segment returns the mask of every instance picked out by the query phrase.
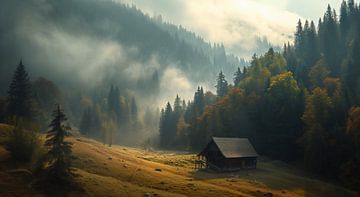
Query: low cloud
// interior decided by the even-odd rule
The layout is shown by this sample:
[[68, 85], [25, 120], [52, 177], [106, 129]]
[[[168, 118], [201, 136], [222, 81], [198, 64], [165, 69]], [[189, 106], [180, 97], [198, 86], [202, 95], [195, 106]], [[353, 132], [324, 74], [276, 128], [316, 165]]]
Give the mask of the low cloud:
[[[244, 51], [254, 51], [256, 47], [256, 39], [266, 37], [272, 43], [276, 45], [280, 45], [291, 40], [294, 32], [297, 20], [301, 17], [297, 14], [286, 10], [287, 0], [276, 0], [276, 2], [267, 3], [261, 0], [207, 0], [185, 1], [167, 1], [166, 6], [170, 10], [166, 10], [161, 3], [164, 0], [156, 1], [130, 0], [123, 0], [122, 2], [136, 5], [150, 14], [156, 13], [163, 15], [165, 19], [176, 24], [180, 24], [191, 30], [196, 32], [210, 42], [224, 43], [231, 53], [241, 56]], [[174, 10], [177, 6], [181, 8], [181, 12]], [[170, 3], [174, 6], [169, 6]]]
[[116, 0], [126, 3], [135, 5], [146, 12], [151, 15], [155, 13], [163, 15], [164, 19], [176, 24], [180, 24], [200, 35], [210, 42], [224, 43], [229, 51], [239, 56], [255, 52], [257, 45], [256, 39], [266, 37], [272, 44], [282, 46], [284, 42], [292, 41], [297, 21], [300, 19], [309, 19], [317, 22], [318, 18], [322, 16], [328, 3], [338, 11], [341, 1], [335, 0], [324, 0], [320, 1], [306, 0], [303, 1], [295, 0], [201, 0], [190, 1], [176, 0]]
[[194, 95], [195, 87], [190, 81], [182, 72], [182, 71], [174, 67], [168, 67], [164, 72], [160, 82], [160, 86], [161, 98], [159, 98], [158, 103], [159, 101], [159, 106], [165, 106], [165, 105], [168, 101], [172, 102], [174, 98], [177, 93], [180, 97], [187, 100], [191, 99]]

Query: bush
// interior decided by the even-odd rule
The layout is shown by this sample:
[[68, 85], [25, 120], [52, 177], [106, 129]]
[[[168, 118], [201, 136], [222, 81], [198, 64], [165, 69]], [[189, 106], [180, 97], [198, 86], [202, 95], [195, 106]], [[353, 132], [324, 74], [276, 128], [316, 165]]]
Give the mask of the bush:
[[[21, 162], [27, 162], [32, 161], [34, 155], [36, 151], [39, 147], [40, 141], [38, 133], [33, 129], [25, 129], [24, 125], [26, 124], [22, 121], [16, 121], [16, 123], [7, 140], [5, 144], [6, 149], [9, 151], [13, 160]], [[31, 127], [26, 127], [29, 128]]]

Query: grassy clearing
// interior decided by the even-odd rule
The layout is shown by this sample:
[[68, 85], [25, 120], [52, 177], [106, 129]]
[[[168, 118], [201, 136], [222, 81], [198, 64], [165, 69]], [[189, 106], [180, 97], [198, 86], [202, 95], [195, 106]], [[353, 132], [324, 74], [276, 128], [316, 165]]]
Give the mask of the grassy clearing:
[[[189, 154], [162, 152], [157, 152], [119, 146], [107, 147], [96, 141], [84, 138], [68, 138], [73, 144], [74, 157], [73, 164], [76, 175], [75, 179], [84, 189], [82, 195], [87, 196], [208, 196], [265, 196], [271, 194], [275, 196], [356, 196], [356, 194], [345, 189], [323, 181], [285, 164], [277, 161], [267, 161], [259, 162], [258, 170], [235, 172], [237, 173], [214, 173], [203, 171], [193, 171], [193, 163], [194, 155]], [[20, 176], [9, 172], [11, 165], [6, 165], [9, 158], [6, 150], [0, 147], [0, 196], [29, 196], [33, 191], [28, 188], [28, 183], [23, 181]], [[68, 196], [79, 196], [75, 193]]]
[[[75, 167], [88, 173], [110, 178], [112, 180], [120, 181], [119, 185], [126, 187], [130, 191], [135, 190], [141, 193], [151, 192], [156, 194], [168, 196], [169, 194], [189, 196], [261, 196], [265, 194], [271, 193], [277, 196], [333, 196], [356, 195], [346, 189], [324, 182], [290, 166], [278, 161], [259, 162], [259, 169], [251, 171], [245, 171], [234, 173], [214, 173], [202, 171], [194, 171], [192, 162], [195, 155], [160, 152], [156, 152], [118, 146], [110, 148], [91, 140], [85, 140], [79, 139], [74, 141], [74, 151], [77, 157], [75, 160]], [[87, 187], [95, 190], [96, 187]], [[94, 183], [98, 180], [93, 179]]]

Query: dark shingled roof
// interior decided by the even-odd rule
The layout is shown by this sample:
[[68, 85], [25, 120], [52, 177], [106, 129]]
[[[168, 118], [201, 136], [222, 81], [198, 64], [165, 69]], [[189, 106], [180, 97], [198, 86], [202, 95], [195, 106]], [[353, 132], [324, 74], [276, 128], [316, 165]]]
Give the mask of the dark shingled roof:
[[258, 155], [254, 148], [251, 144], [249, 140], [246, 138], [231, 138], [213, 137], [212, 140], [217, 146], [225, 158], [230, 158], [251, 157], [258, 157]]

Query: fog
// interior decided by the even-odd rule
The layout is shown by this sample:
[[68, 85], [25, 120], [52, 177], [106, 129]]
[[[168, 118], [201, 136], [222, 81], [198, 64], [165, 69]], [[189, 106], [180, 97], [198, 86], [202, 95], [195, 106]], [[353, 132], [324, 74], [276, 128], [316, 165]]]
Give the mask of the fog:
[[[150, 54], [149, 58], [141, 59], [142, 54], [136, 46], [124, 46], [116, 36], [118, 27], [114, 22], [116, 18], [111, 21], [102, 20], [84, 21], [88, 18], [83, 11], [74, 9], [80, 13], [75, 14], [66, 11], [66, 3], [61, 4], [54, 1], [31, 0], [26, 2], [20, 1], [4, 1], [1, 10], [2, 15], [1, 26], [1, 52], [2, 64], [1, 69], [3, 78], [2, 83], [8, 83], [12, 72], [21, 58], [28, 68], [30, 75], [34, 78], [42, 76], [54, 81], [62, 87], [77, 86], [85, 90], [97, 87], [102, 83], [115, 84], [130, 91], [136, 89], [136, 81], [147, 78], [156, 70], [171, 67], [160, 72], [161, 80], [176, 80], [175, 84], [171, 82], [172, 88], [161, 85], [167, 92], [171, 89], [176, 92], [179, 87], [179, 92], [185, 89], [190, 89], [195, 87], [180, 70], [176, 62], [159, 63], [157, 54]], [[1, 86], [2, 95], [6, 92], [6, 86]], [[90, 4], [89, 2], [86, 6], [97, 6]], [[83, 1], [77, 1], [80, 6]], [[105, 13], [94, 13], [100, 15]], [[185, 83], [176, 83], [182, 81]]]
[[[187, 101], [192, 99], [197, 86], [201, 85], [207, 90], [214, 90], [215, 82], [214, 73], [218, 73], [223, 65], [219, 65], [218, 69], [209, 70], [201, 66], [197, 67], [187, 60], [173, 58], [178, 56], [177, 52], [168, 52], [167, 45], [178, 42], [147, 21], [146, 16], [139, 16], [139, 12], [130, 7], [126, 7], [112, 1], [82, 0], [61, 2], [53, 0], [35, 0], [23, 1], [4, 0], [0, 9], [0, 56], [1, 60], [0, 73], [0, 95], [5, 96], [13, 73], [21, 58], [32, 80], [42, 77], [54, 82], [60, 89], [65, 99], [72, 101], [80, 95], [79, 99], [96, 95], [106, 98], [111, 85], [119, 87], [121, 95], [128, 97], [135, 96], [141, 117], [145, 114], [145, 109], [149, 109], [156, 113], [169, 101], [173, 103], [176, 94]], [[72, 124], [78, 127], [84, 107], [78, 107], [64, 106], [68, 111]], [[154, 120], [153, 125], [145, 126], [152, 129], [152, 134], [148, 131], [143, 134], [147, 137], [157, 132], [158, 120]], [[165, 36], [157, 38], [155, 32], [159, 32]], [[152, 45], [163, 42], [159, 47]], [[193, 68], [190, 72], [188, 66]]]
[[295, 30], [295, 25], [299, 19], [309, 19], [317, 22], [322, 15], [325, 8], [329, 4], [334, 8], [340, 8], [341, 1], [335, 0], [304, 0], [300, 1], [296, 0], [274, 0], [270, 1], [266, 0], [200, 0], [192, 1], [170, 0], [116, 0], [118, 1], [136, 5], [149, 14], [158, 13], [163, 15], [164, 19], [184, 26], [192, 30], [206, 39], [213, 42], [222, 42], [234, 54], [245, 57], [253, 55], [250, 53], [256, 51], [258, 46], [257, 39], [264, 37], [272, 43], [278, 45], [282, 46], [284, 42], [291, 41]]

